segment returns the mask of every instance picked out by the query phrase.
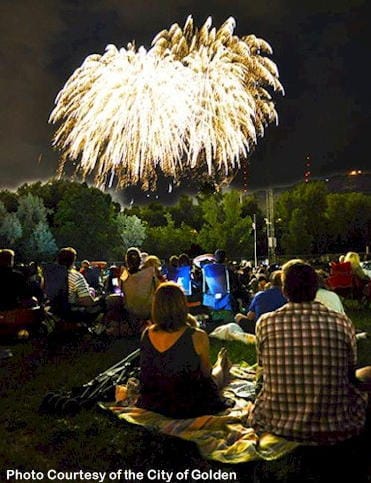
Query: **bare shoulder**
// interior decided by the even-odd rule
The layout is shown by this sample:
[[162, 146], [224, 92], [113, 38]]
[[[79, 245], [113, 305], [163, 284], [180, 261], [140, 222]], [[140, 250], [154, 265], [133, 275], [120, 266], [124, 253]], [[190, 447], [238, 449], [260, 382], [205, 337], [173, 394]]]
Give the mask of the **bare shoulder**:
[[197, 339], [200, 340], [208, 339], [208, 337], [207, 333], [203, 330], [199, 328], [194, 328], [194, 331], [192, 336]]
[[209, 340], [208, 336], [206, 332], [198, 328], [196, 328], [193, 333], [192, 336], [194, 346], [197, 353], [199, 354], [205, 351], [208, 351], [209, 347]]

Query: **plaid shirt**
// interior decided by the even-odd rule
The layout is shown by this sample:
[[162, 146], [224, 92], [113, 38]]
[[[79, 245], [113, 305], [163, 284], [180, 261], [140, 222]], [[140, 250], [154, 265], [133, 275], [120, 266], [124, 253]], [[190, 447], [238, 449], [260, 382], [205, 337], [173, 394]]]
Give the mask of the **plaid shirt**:
[[351, 380], [356, 362], [356, 346], [355, 331], [352, 323], [345, 315], [330, 310], [318, 302], [288, 303], [276, 311], [262, 315], [256, 326], [258, 364], [263, 368], [263, 386], [257, 398], [253, 412], [253, 425], [257, 431], [270, 432], [288, 439], [314, 444], [339, 442], [359, 433], [364, 426], [367, 397], [353, 385]]

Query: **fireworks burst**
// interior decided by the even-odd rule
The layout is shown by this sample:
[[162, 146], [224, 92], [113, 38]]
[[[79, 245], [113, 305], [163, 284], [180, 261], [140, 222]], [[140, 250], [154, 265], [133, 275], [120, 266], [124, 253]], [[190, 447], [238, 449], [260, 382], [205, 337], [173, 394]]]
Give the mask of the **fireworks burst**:
[[251, 35], [240, 38], [234, 35], [235, 21], [231, 17], [217, 30], [212, 26], [210, 17], [200, 29], [194, 27], [192, 17], [188, 17], [182, 30], [176, 23], [153, 38], [151, 50], [137, 49], [131, 44], [118, 50], [114, 45], [108, 45], [103, 55], [90, 55], [68, 80], [56, 99], [56, 105], [50, 116], [50, 122], [61, 124], [55, 134], [53, 144], [63, 153], [57, 173], [62, 174], [67, 160], [78, 161], [76, 171], [84, 178], [93, 172], [96, 185], [103, 187], [116, 181], [117, 188], [139, 183], [145, 189], [155, 189], [158, 171], [178, 182], [184, 172], [207, 172], [207, 176], [227, 179], [240, 164], [270, 122], [277, 122], [278, 117], [269, 90], [283, 92], [276, 65], [265, 54], [272, 54], [270, 46], [263, 40]]

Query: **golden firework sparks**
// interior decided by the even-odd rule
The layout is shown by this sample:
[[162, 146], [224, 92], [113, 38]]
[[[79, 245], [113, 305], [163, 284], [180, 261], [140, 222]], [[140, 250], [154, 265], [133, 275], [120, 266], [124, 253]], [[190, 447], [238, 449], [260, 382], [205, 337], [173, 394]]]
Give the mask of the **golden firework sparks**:
[[217, 30], [213, 28], [210, 16], [199, 30], [193, 26], [193, 19], [189, 15], [182, 30], [177, 23], [156, 35], [149, 50], [129, 44], [124, 48], [118, 49], [113, 45], [108, 45], [103, 55], [90, 55], [68, 80], [56, 99], [56, 105], [50, 116], [50, 122], [60, 123], [52, 142], [63, 153], [57, 174], [62, 175], [66, 161], [71, 160], [77, 164], [76, 171], [84, 178], [93, 173], [96, 184], [102, 187], [116, 179], [118, 188], [140, 183], [144, 189], [155, 188], [158, 170], [178, 181], [184, 171], [201, 172], [203, 168], [208, 175], [228, 178], [256, 143], [259, 136], [263, 136], [265, 127], [278, 118], [269, 90], [283, 92], [276, 65], [265, 54], [272, 54], [271, 47], [263, 40], [251, 35], [240, 38], [234, 35], [235, 20], [231, 17]]

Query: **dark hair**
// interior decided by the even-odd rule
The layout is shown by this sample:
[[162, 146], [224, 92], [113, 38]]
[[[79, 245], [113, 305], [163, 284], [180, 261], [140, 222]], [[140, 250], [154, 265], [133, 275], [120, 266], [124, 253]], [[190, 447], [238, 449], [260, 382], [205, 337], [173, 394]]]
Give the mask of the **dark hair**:
[[14, 263], [14, 259], [15, 255], [14, 251], [10, 249], [1, 249], [0, 252], [0, 266], [3, 267], [12, 267]]
[[186, 296], [185, 296], [183, 291], [175, 282], [166, 282], [159, 285], [155, 293], [152, 304], [152, 321], [158, 328], [168, 332], [172, 332], [177, 330], [187, 324], [188, 309]]
[[139, 270], [139, 269], [141, 262], [141, 253], [138, 248], [134, 247], [130, 247], [127, 251], [125, 257], [126, 264], [129, 271], [135, 270]]
[[185, 253], [181, 253], [183, 254], [180, 254], [178, 260], [179, 266], [186, 266], [190, 265], [190, 260], [189, 256]]
[[298, 260], [294, 260], [289, 262], [282, 267], [283, 275], [283, 292], [290, 302], [308, 302], [314, 300], [318, 289], [318, 277], [313, 267], [306, 263]]
[[172, 255], [171, 257], [170, 255], [169, 261], [169, 265], [174, 267], [178, 267], [179, 264], [179, 260], [178, 256], [174, 255]]
[[226, 254], [225, 250], [221, 249], [217, 249], [214, 254], [216, 262], [219, 263], [224, 263], [226, 259]]
[[75, 249], [71, 247], [67, 247], [60, 249], [60, 250], [57, 256], [57, 260], [58, 264], [65, 266], [68, 268], [72, 267], [76, 259], [77, 255], [77, 253]]

